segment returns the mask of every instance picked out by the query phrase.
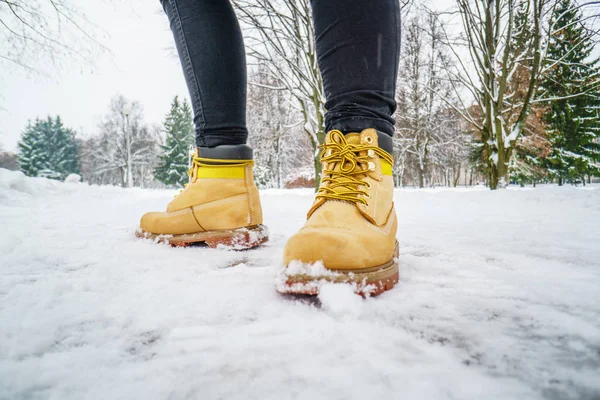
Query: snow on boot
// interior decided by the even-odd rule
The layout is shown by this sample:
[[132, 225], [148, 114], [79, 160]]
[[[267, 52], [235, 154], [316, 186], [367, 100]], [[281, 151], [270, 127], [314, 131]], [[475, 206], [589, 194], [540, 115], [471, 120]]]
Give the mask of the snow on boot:
[[[393, 204], [392, 156], [381, 147], [391, 148], [391, 140], [388, 136], [379, 138], [376, 129], [366, 129], [359, 133], [351, 133], [345, 136], [335, 129], [327, 134], [321, 155], [322, 177], [319, 190], [304, 227], [287, 242], [284, 251], [284, 267], [277, 280], [277, 291], [284, 293], [317, 295], [321, 286], [327, 283], [347, 283], [352, 285], [355, 292], [365, 296], [374, 296], [392, 288], [398, 281], [398, 244], [396, 240], [397, 220]], [[386, 146], [378, 145], [385, 140]]]
[[262, 212], [258, 190], [253, 179], [253, 169], [252, 150], [246, 145], [226, 145], [210, 148], [198, 148], [192, 158], [191, 169], [187, 172], [191, 179], [183, 191], [169, 204], [165, 212], [148, 212], [141, 218], [140, 227], [136, 233], [137, 237], [153, 239], [158, 242], [165, 242], [175, 246], [186, 246], [192, 243], [203, 242], [210, 247], [215, 248], [222, 245], [235, 249], [245, 249], [257, 246], [268, 240], [268, 231], [262, 224]]

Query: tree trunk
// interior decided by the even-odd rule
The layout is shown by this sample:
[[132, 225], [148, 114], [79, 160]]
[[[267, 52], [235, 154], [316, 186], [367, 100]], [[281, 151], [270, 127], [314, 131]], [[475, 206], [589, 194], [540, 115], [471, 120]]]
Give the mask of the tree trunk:
[[313, 146], [314, 152], [313, 161], [315, 173], [315, 192], [318, 191], [320, 184], [322, 172], [322, 165], [320, 159], [320, 152], [318, 148], [319, 144], [324, 142], [325, 133], [321, 129], [316, 135], [318, 142], [316, 143], [313, 142]]
[[423, 172], [422, 168], [419, 167], [417, 170], [418, 176], [418, 184], [419, 188], [424, 188], [424, 181]]
[[318, 150], [318, 145], [324, 142], [325, 134], [321, 127], [319, 132], [317, 132], [317, 136], [318, 142], [315, 147], [314, 165], [315, 167], [315, 193], [319, 189], [322, 172], [322, 165], [320, 159], [320, 153]]
[[461, 166], [459, 165], [455, 174], [454, 177], [453, 187], [457, 187], [459, 183], [461, 174]]

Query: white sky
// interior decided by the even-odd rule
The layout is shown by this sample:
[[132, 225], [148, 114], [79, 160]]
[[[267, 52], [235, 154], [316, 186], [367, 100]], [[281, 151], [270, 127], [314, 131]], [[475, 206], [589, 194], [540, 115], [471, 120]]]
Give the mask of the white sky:
[[[14, 151], [18, 140], [29, 119], [60, 114], [65, 125], [74, 129], [84, 138], [95, 132], [102, 116], [106, 113], [111, 98], [120, 93], [130, 99], [140, 101], [144, 108], [145, 121], [150, 124], [162, 122], [174, 95], [188, 96], [187, 91], [178, 58], [172, 53], [173, 41], [167, 19], [158, 0], [129, 0], [128, 2], [118, 1], [107, 3], [99, 1], [87, 2], [82, 8], [89, 18], [103, 29], [106, 38], [99, 39], [113, 54], [100, 54], [92, 65], [82, 65], [80, 60], [72, 62], [60, 71], [49, 70], [50, 78], [30, 75], [18, 68], [0, 64], [0, 143], [5, 150]], [[37, 68], [44, 69], [44, 65], [37, 64]]]
[[[179, 62], [173, 50], [174, 45], [167, 18], [158, 0], [111, 0], [105, 1], [86, 1], [85, 6], [79, 5], [88, 18], [102, 29], [100, 40], [113, 54], [98, 54], [93, 65], [82, 65], [81, 60], [72, 60], [70, 64], [58, 71], [54, 69], [47, 70], [50, 78], [33, 76], [18, 68], [0, 63], [0, 144], [4, 150], [15, 151], [17, 142], [28, 121], [37, 117], [44, 118], [49, 115], [60, 115], [65, 125], [76, 130], [81, 138], [96, 133], [102, 115], [106, 113], [111, 97], [121, 94], [132, 100], [138, 100], [144, 108], [145, 123], [160, 124], [169, 109], [172, 98], [176, 95], [189, 97]], [[453, 0], [436, 0], [431, 2], [434, 9], [446, 9], [453, 4]], [[33, 66], [43, 70], [48, 68], [41, 63]]]
[[[99, 54], [93, 66], [83, 65], [81, 60], [71, 61], [71, 67], [60, 71], [52, 69], [47, 71], [51, 78], [32, 76], [15, 67], [0, 63], [0, 144], [4, 150], [16, 151], [16, 145], [28, 121], [40, 117], [60, 115], [65, 125], [76, 130], [80, 137], [88, 137], [97, 132], [102, 115], [106, 113], [111, 97], [121, 94], [132, 100], [139, 100], [144, 109], [145, 122], [149, 124], [161, 123], [175, 95], [189, 97], [179, 61], [174, 51], [174, 43], [167, 19], [158, 0], [90, 0], [83, 2], [73, 1], [86, 15], [89, 19], [101, 28], [106, 38], [98, 38], [113, 54]], [[454, 0], [433, 0], [435, 8], [452, 4]], [[44, 63], [33, 66], [42, 70], [48, 70]]]

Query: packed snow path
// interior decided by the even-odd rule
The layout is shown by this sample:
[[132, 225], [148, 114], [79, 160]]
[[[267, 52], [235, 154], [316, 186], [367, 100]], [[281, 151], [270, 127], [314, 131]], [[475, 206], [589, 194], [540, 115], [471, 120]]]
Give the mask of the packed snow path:
[[317, 300], [286, 298], [273, 291], [285, 240], [301, 226], [313, 197], [311, 190], [272, 190], [261, 193], [266, 223], [271, 231], [271, 241], [259, 250], [240, 252], [194, 248], [173, 248], [134, 238], [134, 230], [143, 211], [164, 209], [174, 191], [128, 190], [28, 178], [0, 169], [0, 399], [542, 399], [598, 399], [600, 395], [600, 187], [548, 187], [491, 191], [484, 189], [432, 190], [399, 190], [395, 196], [399, 225], [401, 281], [393, 291], [365, 301], [341, 286], [328, 286]]

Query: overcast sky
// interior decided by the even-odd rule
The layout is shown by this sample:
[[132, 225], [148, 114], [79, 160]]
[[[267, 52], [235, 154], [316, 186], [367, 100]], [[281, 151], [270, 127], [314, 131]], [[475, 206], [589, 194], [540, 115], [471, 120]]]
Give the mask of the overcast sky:
[[[158, 0], [131, 0], [111, 2], [87, 1], [81, 6], [89, 18], [102, 28], [100, 40], [113, 54], [99, 52], [92, 65], [83, 65], [81, 60], [73, 60], [60, 70], [52, 69], [48, 71], [50, 78], [25, 73], [21, 68], [0, 64], [0, 143], [5, 150], [16, 151], [16, 144], [28, 120], [49, 115], [60, 115], [65, 125], [75, 129], [83, 137], [95, 133], [102, 115], [107, 111], [110, 100], [115, 95], [122, 94], [128, 98], [140, 101], [144, 108], [145, 122], [150, 123], [160, 123], [169, 109], [170, 102], [175, 95], [188, 96], [179, 61], [173, 53], [173, 42], [168, 23]], [[43, 70], [45, 65], [34, 65]]]
[[[173, 40], [166, 18], [158, 0], [107, 0], [97, 1], [75, 2], [90, 19], [101, 28], [98, 38], [110, 52], [99, 52], [94, 58], [93, 65], [85, 64], [80, 60], [71, 60], [58, 70], [44, 65], [43, 61], [33, 66], [47, 72], [49, 77], [27, 74], [23, 69], [0, 63], [0, 145], [6, 150], [15, 151], [17, 142], [28, 121], [33, 118], [60, 115], [65, 125], [75, 129], [81, 137], [88, 137], [97, 132], [102, 115], [106, 113], [111, 97], [121, 94], [142, 104], [146, 123], [150, 124], [161, 123], [173, 97], [177, 95], [188, 97], [187, 91], [178, 58], [174, 55]], [[430, 2], [433, 8], [446, 9], [452, 6], [454, 0], [436, 0]], [[600, 55], [600, 45], [597, 51]]]
[[[113, 54], [98, 54], [93, 65], [83, 65], [82, 60], [72, 60], [68, 66], [58, 71], [41, 63], [33, 66], [48, 72], [50, 79], [25, 73], [22, 69], [0, 62], [0, 145], [6, 150], [15, 151], [17, 142], [28, 121], [37, 118], [60, 115], [65, 125], [75, 129], [80, 137], [88, 137], [97, 132], [102, 115], [106, 113], [111, 98], [119, 94], [140, 102], [144, 109], [145, 123], [161, 123], [175, 95], [189, 97], [178, 59], [174, 52], [174, 43], [167, 19], [158, 0], [98, 0], [92, 1], [71, 1], [85, 13], [87, 17], [102, 29], [98, 38]], [[436, 6], [452, 4], [453, 0], [433, 0]]]

